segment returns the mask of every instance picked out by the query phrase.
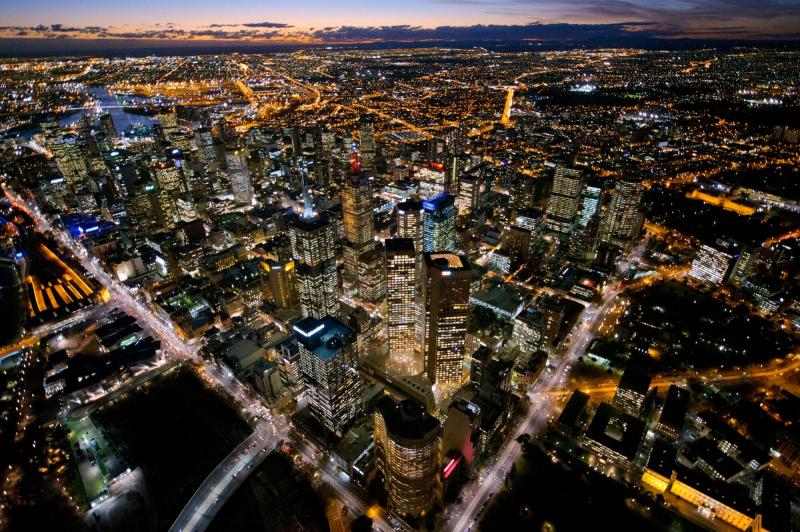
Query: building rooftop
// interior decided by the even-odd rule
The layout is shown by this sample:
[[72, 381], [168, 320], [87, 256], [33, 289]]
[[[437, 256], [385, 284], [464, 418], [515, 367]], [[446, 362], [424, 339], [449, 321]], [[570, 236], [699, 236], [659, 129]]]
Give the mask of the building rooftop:
[[630, 460], [635, 456], [645, 430], [645, 423], [625, 413], [608, 403], [601, 403], [598, 408], [586, 433], [586, 437], [591, 439], [611, 450], [616, 452]]
[[377, 402], [376, 408], [382, 415], [391, 439], [412, 440], [427, 440], [440, 430], [440, 421], [426, 412], [425, 407], [417, 401], [410, 399], [396, 401], [389, 396], [385, 396]]
[[337, 355], [345, 345], [355, 341], [355, 331], [337, 319], [329, 316], [319, 319], [309, 317], [305, 318], [293, 326], [299, 343], [303, 344], [308, 350], [312, 351], [317, 358], [327, 361]]

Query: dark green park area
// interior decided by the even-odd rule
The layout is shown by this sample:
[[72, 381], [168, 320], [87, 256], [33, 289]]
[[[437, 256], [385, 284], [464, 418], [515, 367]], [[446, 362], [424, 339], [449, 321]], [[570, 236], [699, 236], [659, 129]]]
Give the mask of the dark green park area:
[[[118, 443], [128, 463], [140, 466], [143, 470], [154, 512], [158, 530], [167, 530], [186, 503], [205, 478], [232, 449], [249, 434], [250, 429], [231, 407], [201, 383], [189, 370], [179, 369], [144, 384], [100, 409], [93, 416], [97, 423], [105, 427]], [[133, 522], [131, 530], [138, 529]]]

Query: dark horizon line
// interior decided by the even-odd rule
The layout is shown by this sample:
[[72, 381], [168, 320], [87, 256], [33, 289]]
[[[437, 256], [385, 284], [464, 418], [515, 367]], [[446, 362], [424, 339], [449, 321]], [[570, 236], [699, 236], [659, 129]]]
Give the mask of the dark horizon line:
[[[640, 48], [648, 50], [669, 50], [753, 48], [800, 50], [800, 41], [787, 39], [719, 39], [677, 38], [661, 38], [653, 36], [632, 36], [628, 37], [600, 37], [581, 40], [558, 40], [538, 41], [516, 40], [436, 40], [414, 41], [384, 41], [368, 43], [293, 43], [289, 42], [247, 43], [232, 41], [191, 41], [80, 39], [18, 39], [0, 38], [0, 58], [83, 57], [88, 56], [117, 57], [170, 56], [196, 55], [239, 52], [245, 53], [283, 52], [310, 49], [356, 50], [367, 49], [438, 48], [464, 49], [469, 48], [489, 48], [493, 51], [506, 51], [513, 52], [578, 49], [621, 48]], [[97, 48], [87, 47], [62, 48], [67, 41], [71, 44], [98, 44]], [[35, 45], [46, 45], [38, 50]]]

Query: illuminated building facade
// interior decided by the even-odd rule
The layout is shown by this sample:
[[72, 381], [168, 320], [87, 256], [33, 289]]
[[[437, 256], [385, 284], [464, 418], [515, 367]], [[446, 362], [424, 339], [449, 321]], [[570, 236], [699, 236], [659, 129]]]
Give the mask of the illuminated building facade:
[[730, 270], [734, 260], [734, 251], [733, 246], [727, 243], [719, 241], [714, 246], [702, 244], [691, 264], [690, 270], [688, 276], [696, 280], [716, 285], [722, 284], [725, 280]]
[[372, 211], [372, 190], [368, 177], [361, 172], [357, 156], [354, 154], [351, 176], [346, 177], [342, 192], [343, 230], [345, 243], [343, 249], [346, 280], [351, 284], [355, 282], [358, 276], [358, 261], [360, 256], [375, 247], [375, 232]]
[[297, 297], [295, 271], [295, 265], [292, 259], [278, 261], [270, 260], [265, 263], [264, 268], [268, 270], [267, 274], [272, 301], [276, 308], [281, 309], [289, 308], [297, 304]]
[[400, 514], [417, 516], [429, 510], [435, 500], [438, 489], [438, 478], [441, 448], [441, 425], [438, 419], [428, 414], [422, 404], [412, 399], [407, 399], [399, 402], [388, 396], [383, 396], [376, 405], [374, 416], [374, 438], [376, 465], [383, 475], [386, 482], [389, 508]]
[[640, 232], [644, 219], [643, 215], [639, 210], [639, 206], [643, 192], [643, 187], [640, 180], [633, 178], [622, 178], [616, 185], [611, 195], [611, 200], [601, 224], [599, 238], [601, 242], [622, 249], [626, 249], [630, 247]]
[[321, 424], [332, 433], [341, 436], [348, 425], [362, 413], [361, 391], [363, 386], [358, 373], [358, 355], [355, 331], [337, 319], [329, 316], [320, 319], [308, 317], [300, 321], [293, 327], [299, 346], [300, 368], [308, 393], [310, 411]]
[[452, 251], [456, 249], [456, 216], [454, 198], [450, 194], [443, 193], [423, 202], [424, 215], [423, 220], [423, 235], [424, 241], [423, 250], [427, 252], [440, 251]]
[[424, 374], [435, 384], [454, 385], [460, 384], [462, 379], [469, 301], [470, 286], [472, 278], [472, 272], [468, 263], [464, 257], [453, 253], [424, 253], [424, 279], [419, 317], [421, 346], [423, 353]]
[[415, 251], [413, 239], [408, 238], [386, 239], [387, 301], [388, 305], [387, 312], [389, 352], [389, 365], [400, 369], [402, 373], [407, 373], [402, 370], [408, 366], [409, 373], [414, 370], [417, 364], [413, 364], [416, 343], [415, 338], [415, 323], [417, 311], [416, 298], [416, 273], [417, 255]]
[[297, 215], [290, 222], [290, 236], [292, 252], [296, 267], [297, 290], [303, 317], [313, 316], [320, 319], [327, 315], [338, 315], [340, 310], [339, 299], [339, 281], [335, 255], [335, 229], [326, 216], [318, 215], [309, 217]]
[[641, 417], [644, 402], [651, 382], [651, 377], [632, 366], [628, 366], [624, 372], [619, 382], [612, 404], [624, 412], [634, 417]]
[[552, 188], [546, 212], [545, 228], [550, 231], [564, 235], [570, 235], [574, 229], [579, 208], [583, 186], [583, 178], [580, 170], [558, 166], [555, 171]]

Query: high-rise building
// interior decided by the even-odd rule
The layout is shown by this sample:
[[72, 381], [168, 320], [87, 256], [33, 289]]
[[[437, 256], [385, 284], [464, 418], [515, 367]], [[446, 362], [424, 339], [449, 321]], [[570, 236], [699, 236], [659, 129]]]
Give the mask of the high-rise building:
[[667, 394], [656, 429], [665, 437], [676, 442], [681, 436], [686, 415], [690, 399], [690, 391], [675, 385], [670, 385]]
[[456, 385], [461, 383], [464, 363], [470, 285], [472, 280], [472, 271], [466, 259], [460, 255], [445, 252], [433, 253], [424, 254], [424, 279], [420, 304], [418, 325], [423, 355], [424, 374], [436, 385]]
[[417, 313], [416, 296], [416, 267], [418, 259], [413, 240], [409, 238], [386, 239], [387, 300], [388, 304], [387, 312], [389, 351], [388, 365], [395, 371], [402, 374], [418, 373], [421, 369], [416, 359], [415, 322]]
[[582, 228], [586, 228], [591, 218], [598, 210], [602, 192], [602, 184], [595, 178], [590, 178], [584, 185], [581, 198], [581, 202], [578, 214], [578, 223]]
[[344, 433], [348, 425], [362, 414], [362, 384], [358, 372], [358, 355], [355, 331], [337, 319], [329, 316], [320, 319], [308, 317], [300, 321], [293, 327], [299, 346], [301, 372], [307, 388], [310, 412], [329, 431], [340, 436]]
[[289, 308], [297, 304], [297, 297], [294, 260], [289, 259], [282, 260], [268, 260], [264, 267], [269, 269], [267, 273], [270, 293], [274, 304], [276, 308], [281, 309]]
[[397, 204], [397, 217], [396, 221], [398, 238], [409, 238], [413, 240], [416, 253], [421, 254], [423, 250], [423, 243], [424, 239], [423, 232], [423, 210], [421, 202], [413, 200], [409, 200]]
[[359, 146], [362, 157], [362, 163], [365, 170], [370, 171], [374, 171], [374, 164], [376, 153], [376, 147], [374, 137], [374, 116], [369, 114], [362, 117], [359, 128]]
[[315, 214], [310, 207], [310, 199], [306, 197], [306, 209], [303, 214], [294, 214], [289, 224], [292, 253], [295, 263], [297, 287], [303, 317], [311, 316], [320, 319], [327, 315], [338, 315], [340, 310], [339, 295], [339, 281], [335, 255], [336, 229], [326, 216]]
[[643, 187], [640, 180], [633, 178], [624, 178], [617, 182], [611, 196], [611, 201], [601, 224], [599, 237], [601, 242], [622, 249], [630, 247], [640, 232], [644, 219], [643, 215], [639, 210], [639, 206], [643, 192]]
[[241, 205], [250, 205], [253, 197], [253, 193], [247, 160], [247, 153], [243, 150], [235, 150], [226, 153], [226, 160], [228, 168], [228, 175], [231, 191], [236, 202]]
[[386, 267], [383, 246], [379, 247], [373, 247], [361, 254], [358, 258], [358, 276], [356, 284], [359, 298], [371, 304], [381, 304], [386, 295]]
[[458, 202], [458, 214], [463, 216], [472, 213], [477, 206], [479, 197], [481, 192], [481, 179], [475, 175], [464, 175], [459, 179]]
[[511, 262], [511, 268], [515, 269], [526, 263], [529, 257], [532, 240], [532, 234], [530, 230], [513, 225], [504, 233], [504, 242], [503, 247], [510, 258]]
[[620, 380], [615, 394], [612, 401], [613, 406], [634, 417], [640, 417], [643, 411], [644, 401], [650, 386], [651, 381], [651, 377], [637, 368], [629, 365], [625, 370]]
[[450, 194], [443, 193], [422, 203], [424, 212], [423, 221], [423, 248], [425, 252], [444, 251], [451, 251], [456, 249], [456, 226], [454, 198]]
[[358, 260], [360, 256], [375, 247], [375, 233], [372, 208], [372, 189], [367, 175], [361, 171], [360, 161], [357, 153], [353, 153], [351, 163], [351, 174], [346, 177], [342, 193], [343, 229], [345, 242], [343, 252], [344, 256], [345, 278], [349, 284], [354, 284], [358, 276]]
[[381, 398], [376, 405], [374, 416], [374, 429], [375, 462], [378, 469], [384, 476], [388, 493], [388, 507], [401, 515], [417, 516], [430, 509], [435, 500], [438, 489], [437, 477], [439, 472], [441, 441], [441, 425], [438, 419], [428, 414], [422, 404], [412, 399], [408, 399], [398, 402], [388, 395]]
[[718, 241], [711, 245], [702, 244], [692, 262], [688, 275], [695, 280], [717, 285], [721, 284], [725, 281], [735, 259], [737, 250], [735, 244], [730, 242]]
[[555, 171], [552, 188], [546, 211], [545, 227], [550, 231], [564, 235], [570, 235], [574, 228], [580, 204], [581, 195], [583, 188], [583, 180], [581, 170], [558, 166]]
[[736, 285], [741, 285], [744, 281], [752, 276], [756, 273], [760, 252], [759, 248], [753, 247], [743, 246], [730, 274], [730, 282]]
[[107, 113], [104, 113], [99, 116], [98, 122], [100, 131], [102, 131], [108, 138], [112, 139], [116, 139], [118, 135], [113, 119], [111, 115]]

